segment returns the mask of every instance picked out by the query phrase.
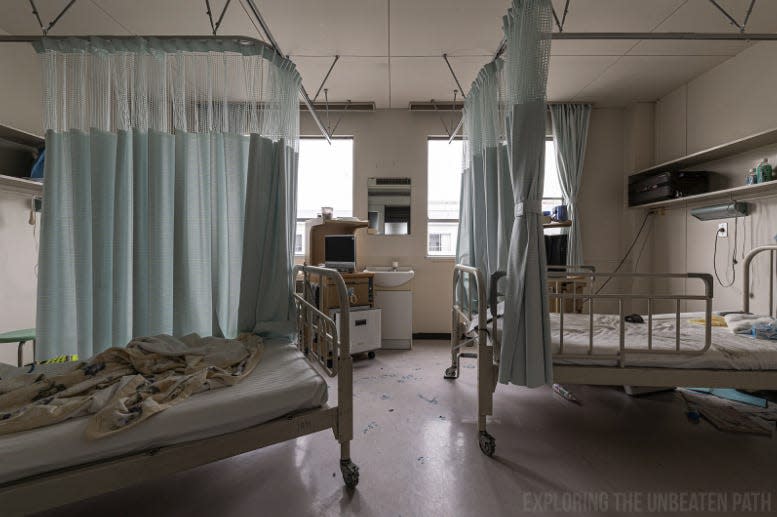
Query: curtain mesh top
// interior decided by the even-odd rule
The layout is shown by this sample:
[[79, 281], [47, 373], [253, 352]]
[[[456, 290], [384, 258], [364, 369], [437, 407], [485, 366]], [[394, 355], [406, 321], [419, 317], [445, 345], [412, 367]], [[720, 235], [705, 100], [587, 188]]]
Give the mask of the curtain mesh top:
[[135, 129], [161, 131], [257, 133], [274, 140], [297, 141], [299, 133], [299, 115], [298, 94], [301, 80], [294, 64], [278, 55], [269, 48], [259, 44], [242, 45], [239, 41], [227, 39], [89, 38], [45, 38], [35, 46], [41, 57], [44, 88], [44, 128], [56, 131], [99, 129], [106, 132]]

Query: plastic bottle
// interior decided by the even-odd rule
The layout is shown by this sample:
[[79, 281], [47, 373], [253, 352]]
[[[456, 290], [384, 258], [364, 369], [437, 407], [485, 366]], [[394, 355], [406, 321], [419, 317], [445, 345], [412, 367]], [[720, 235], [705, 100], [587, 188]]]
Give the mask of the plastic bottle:
[[768, 162], [768, 158], [764, 158], [758, 166], [756, 170], [757, 174], [757, 182], [760, 183], [771, 181], [773, 178], [772, 172], [773, 172], [772, 166]]

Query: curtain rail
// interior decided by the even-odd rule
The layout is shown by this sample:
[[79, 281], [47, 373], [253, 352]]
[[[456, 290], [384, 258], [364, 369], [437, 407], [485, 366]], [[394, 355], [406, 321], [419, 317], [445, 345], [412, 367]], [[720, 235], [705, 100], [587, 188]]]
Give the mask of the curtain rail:
[[[167, 35], [146, 35], [138, 36], [116, 35], [77, 35], [57, 36], [53, 37], [49, 36], [33, 35], [0, 35], [0, 43], [33, 43], [41, 41], [45, 38], [51, 39], [74, 38], [87, 38], [94, 37], [117, 40], [128, 39], [134, 39], [140, 37], [167, 40], [179, 39], [192, 41], [203, 40], [234, 40], [242, 44], [247, 44], [265, 47], [285, 57], [271, 44], [256, 38], [245, 36], [211, 35], [183, 35], [179, 36]], [[324, 137], [331, 142], [329, 134], [325, 129], [317, 113], [311, 104], [309, 97], [302, 84], [300, 82], [300, 92], [303, 101], [308, 108], [308, 111]]]

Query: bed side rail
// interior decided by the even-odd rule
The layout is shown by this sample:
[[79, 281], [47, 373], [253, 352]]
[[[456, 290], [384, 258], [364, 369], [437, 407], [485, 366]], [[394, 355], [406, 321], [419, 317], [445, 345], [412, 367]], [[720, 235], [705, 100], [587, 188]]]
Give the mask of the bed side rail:
[[[459, 316], [459, 321], [464, 321], [469, 322], [473, 320], [473, 315], [477, 318], [478, 324], [478, 328], [482, 329], [486, 328], [487, 316], [484, 310], [480, 310], [486, 299], [485, 283], [482, 271], [474, 267], [461, 264], [456, 264], [454, 268], [453, 279], [453, 291], [454, 295], [453, 308], [454, 314]], [[458, 292], [459, 298], [455, 297]]]
[[[557, 300], [559, 319], [559, 346], [554, 358], [581, 359], [616, 359], [620, 365], [624, 367], [628, 354], [645, 354], [691, 356], [701, 355], [707, 352], [711, 345], [711, 325], [713, 290], [713, 277], [705, 273], [666, 274], [636, 273], [597, 273], [591, 268], [568, 268], [564, 266], [553, 266], [553, 270], [548, 273], [549, 285], [556, 285], [548, 294], [549, 300]], [[592, 291], [597, 278], [620, 279], [683, 279], [700, 281], [705, 293], [699, 295], [677, 294], [658, 295], [639, 293], [597, 294]], [[594, 335], [594, 320], [596, 301], [603, 302], [617, 303], [618, 313], [619, 348], [617, 353], [597, 353]], [[701, 301], [705, 304], [704, 343], [701, 349], [688, 350], [682, 347], [680, 327], [682, 301]], [[584, 312], [588, 317], [588, 346], [585, 353], [576, 353], [566, 352], [564, 348], [564, 321], [566, 306], [569, 301], [574, 308], [581, 303], [585, 306]], [[654, 302], [659, 301], [673, 301], [675, 305], [675, 349], [664, 348], [656, 349], [653, 345], [653, 316]], [[647, 348], [630, 347], [626, 342], [625, 311], [625, 303], [636, 300], [643, 300], [647, 302]], [[561, 292], [557, 285], [562, 282], [579, 280], [584, 272], [588, 285], [588, 292], [580, 293], [575, 289], [570, 292]], [[504, 274], [492, 279], [492, 286], [496, 286]], [[495, 327], [492, 335], [497, 336]], [[491, 293], [498, 292], [494, 287]]]
[[[297, 292], [293, 294], [297, 310], [297, 319], [299, 334], [297, 345], [307, 358], [318, 365], [331, 377], [336, 376], [340, 369], [340, 358], [347, 357], [350, 361], [349, 321], [350, 311], [350, 303], [345, 283], [340, 273], [333, 269], [311, 266], [296, 265], [293, 269], [292, 278], [296, 281], [301, 275], [302, 283], [302, 293]], [[315, 278], [321, 289], [326, 278], [333, 280], [337, 288], [340, 310], [340, 331], [333, 319], [320, 310], [316, 301], [315, 293], [311, 276]]]
[[751, 268], [751, 263], [756, 256], [764, 252], [769, 252], [769, 263], [770, 267], [769, 278], [769, 305], [768, 314], [777, 316], [777, 308], [774, 304], [774, 283], [777, 272], [775, 261], [777, 249], [777, 244], [771, 244], [757, 247], [750, 250], [743, 260], [743, 312], [750, 312], [750, 300], [751, 294], [750, 290]]

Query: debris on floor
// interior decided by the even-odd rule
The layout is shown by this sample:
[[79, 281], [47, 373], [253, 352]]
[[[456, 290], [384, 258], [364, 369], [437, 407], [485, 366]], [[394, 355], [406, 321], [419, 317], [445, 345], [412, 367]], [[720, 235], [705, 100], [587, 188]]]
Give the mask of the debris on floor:
[[431, 404], [436, 405], [438, 404], [438, 400], [434, 397], [430, 399], [421, 394], [418, 394], [418, 397], [423, 400]]
[[559, 384], [553, 384], [552, 388], [554, 392], [559, 395], [566, 400], [580, 405], [580, 401], [576, 398], [574, 394], [569, 391], [563, 386]]
[[777, 419], [777, 409], [754, 406], [720, 397], [710, 393], [686, 389], [679, 389], [688, 409], [686, 415], [691, 422], [698, 423], [700, 415], [707, 420], [719, 430], [768, 436], [772, 436]]
[[697, 392], [709, 394], [721, 398], [733, 401], [760, 407], [765, 408], [767, 407], [767, 400], [763, 398], [744, 393], [735, 389], [725, 388], [687, 388], [690, 390]]

